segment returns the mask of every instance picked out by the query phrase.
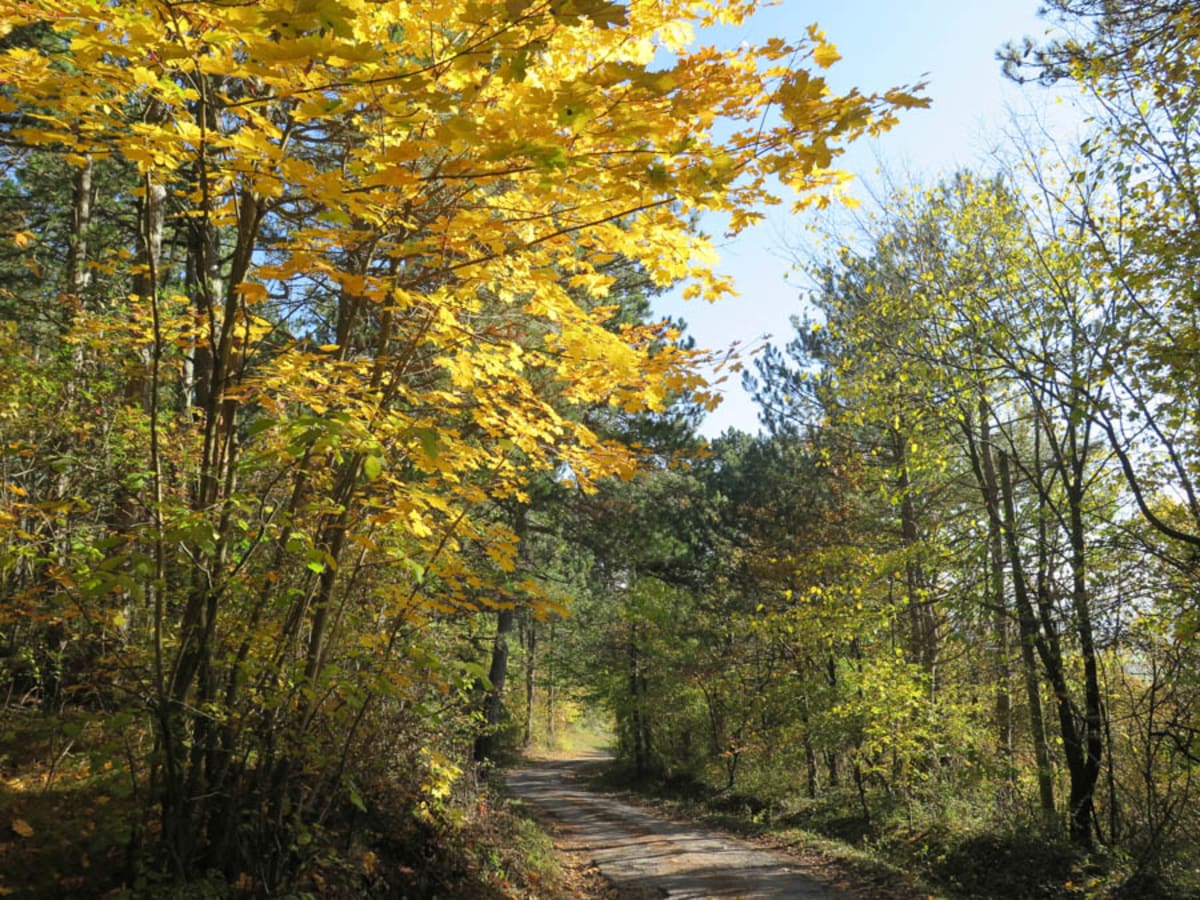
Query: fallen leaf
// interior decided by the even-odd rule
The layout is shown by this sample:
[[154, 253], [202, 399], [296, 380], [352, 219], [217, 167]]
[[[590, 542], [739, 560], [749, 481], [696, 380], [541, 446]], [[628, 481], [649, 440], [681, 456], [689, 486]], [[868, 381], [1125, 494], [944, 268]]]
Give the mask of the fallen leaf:
[[33, 836], [34, 830], [30, 824], [22, 819], [18, 818], [13, 820], [11, 825], [12, 831], [22, 838], [28, 838]]

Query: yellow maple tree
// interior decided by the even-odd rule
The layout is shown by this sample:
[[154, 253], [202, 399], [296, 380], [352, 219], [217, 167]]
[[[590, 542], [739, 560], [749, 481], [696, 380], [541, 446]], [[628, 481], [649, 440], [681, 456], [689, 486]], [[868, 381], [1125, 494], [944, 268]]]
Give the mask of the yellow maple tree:
[[[830, 167], [844, 142], [890, 127], [897, 109], [923, 102], [906, 91], [835, 96], [818, 72], [839, 57], [820, 31], [731, 51], [695, 43], [697, 27], [742, 23], [756, 3], [682, 0], [292, 0], [125, 3], [121, 0], [0, 0], [0, 117], [9, 144], [62, 156], [78, 168], [115, 160], [136, 177], [137, 234], [126, 260], [132, 291], [76, 318], [76, 351], [125, 358], [131, 441], [143, 452], [148, 478], [136, 488], [147, 518], [125, 541], [130, 577], [104, 590], [126, 598], [119, 620], [152, 636], [124, 670], [138, 672], [161, 749], [154, 759], [163, 837], [183, 871], [217, 860], [240, 872], [225, 825], [245, 795], [262, 809], [309, 813], [317, 791], [289, 794], [318, 733], [349, 748], [370, 705], [403, 688], [430, 661], [411, 650], [417, 634], [438, 616], [511, 602], [504, 586], [517, 561], [517, 533], [486, 510], [497, 501], [523, 502], [531, 475], [556, 471], [586, 491], [597, 479], [634, 473], [637, 454], [589, 429], [581, 409], [656, 410], [683, 392], [711, 403], [700, 374], [702, 358], [662, 324], [618, 324], [611, 294], [614, 260], [637, 267], [658, 287], [689, 279], [691, 293], [711, 300], [729, 291], [710, 242], [693, 227], [697, 213], [722, 212], [739, 231], [787, 185], [802, 203], [823, 202], [844, 178]], [[96, 581], [65, 565], [56, 577], [69, 592]], [[187, 245], [173, 257], [162, 249], [165, 227]], [[320, 725], [336, 714], [344, 729]]]

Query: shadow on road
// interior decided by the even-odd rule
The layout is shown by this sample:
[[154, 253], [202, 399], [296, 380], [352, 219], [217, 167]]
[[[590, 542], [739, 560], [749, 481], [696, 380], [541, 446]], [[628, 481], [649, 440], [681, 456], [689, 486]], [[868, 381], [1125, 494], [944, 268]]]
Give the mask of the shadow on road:
[[847, 896], [832, 887], [797, 870], [796, 860], [709, 832], [702, 827], [670, 821], [622, 801], [590, 792], [585, 783], [612, 760], [606, 753], [551, 755], [530, 759], [508, 774], [508, 784], [514, 795], [554, 820], [562, 848], [587, 855], [615, 886], [656, 896], [695, 900], [702, 898], [736, 897], [757, 900], [788, 897], [792, 900], [822, 900]]

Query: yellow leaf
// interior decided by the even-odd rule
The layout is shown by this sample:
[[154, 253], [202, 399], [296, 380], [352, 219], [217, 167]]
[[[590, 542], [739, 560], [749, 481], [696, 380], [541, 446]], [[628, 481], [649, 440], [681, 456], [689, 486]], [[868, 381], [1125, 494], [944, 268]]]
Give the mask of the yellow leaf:
[[12, 831], [22, 838], [29, 838], [33, 836], [34, 830], [32, 826], [26, 821], [20, 818], [15, 818], [11, 825]]
[[831, 44], [823, 42], [816, 47], [813, 52], [813, 61], [822, 68], [828, 68], [841, 59], [841, 57], [835, 46]]
[[242, 282], [237, 285], [236, 291], [244, 298], [246, 303], [257, 303], [265, 300], [268, 295], [267, 286], [253, 282]]

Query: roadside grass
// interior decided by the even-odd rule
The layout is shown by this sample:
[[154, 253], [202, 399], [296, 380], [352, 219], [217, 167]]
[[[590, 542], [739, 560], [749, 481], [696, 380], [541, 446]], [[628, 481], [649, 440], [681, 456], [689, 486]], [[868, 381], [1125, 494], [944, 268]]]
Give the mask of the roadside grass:
[[[501, 847], [510, 866], [510, 881], [530, 891], [527, 896], [532, 900], [581, 900], [585, 898], [609, 898], [617, 895], [591, 862], [580, 859], [558, 849], [550, 830], [552, 826], [543, 816], [514, 797], [500, 778], [495, 778], [488, 788], [495, 801], [495, 818], [504, 825], [489, 840], [489, 844]], [[562, 755], [550, 750], [547, 755]]]
[[594, 771], [590, 782], [595, 789], [639, 801], [672, 816], [692, 820], [802, 856], [832, 883], [850, 889], [856, 896], [876, 900], [908, 898], [1023, 900], [1074, 900], [1078, 898], [1181, 898], [1198, 896], [1193, 890], [1136, 872], [1121, 858], [1082, 854], [1061, 837], [1044, 832], [1018, 812], [1006, 820], [980, 813], [940, 819], [899, 803], [890, 808], [880, 803], [869, 820], [850, 811], [856, 807], [849, 797], [831, 797], [822, 802], [786, 797], [768, 802], [752, 795], [717, 790], [693, 778], [636, 777], [629, 769], [615, 764]]
[[[552, 837], [540, 823], [512, 800], [501, 778], [494, 776], [483, 780], [466, 779], [454, 797], [433, 815], [413, 815], [411, 799], [395, 793], [397, 785], [380, 784], [365, 792], [367, 815], [352, 831], [330, 832], [326, 843], [331, 847], [346, 847], [350, 836], [356, 851], [337, 853], [309, 896], [349, 898], [408, 898], [412, 900], [565, 900], [602, 895], [592, 893], [584, 875], [558, 853]], [[362, 878], [369, 868], [370, 879]]]
[[498, 788], [488, 788], [479, 797], [476, 814], [455, 828], [440, 833], [436, 848], [435, 878], [429, 881], [424, 896], [461, 898], [465, 900], [565, 900], [572, 895], [568, 873], [560, 862], [551, 838], [538, 823], [510, 805]]
[[622, 796], [650, 807], [670, 817], [703, 823], [710, 828], [759, 843], [766, 847], [783, 850], [802, 859], [806, 869], [837, 888], [849, 890], [857, 897], [875, 900], [929, 900], [940, 895], [927, 883], [864, 846], [859, 846], [833, 835], [799, 825], [791, 818], [783, 817], [758, 798], [718, 791], [687, 777], [660, 778], [638, 777], [627, 768], [614, 764], [595, 771], [589, 783], [598, 791]]

